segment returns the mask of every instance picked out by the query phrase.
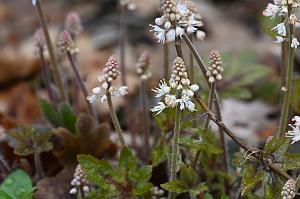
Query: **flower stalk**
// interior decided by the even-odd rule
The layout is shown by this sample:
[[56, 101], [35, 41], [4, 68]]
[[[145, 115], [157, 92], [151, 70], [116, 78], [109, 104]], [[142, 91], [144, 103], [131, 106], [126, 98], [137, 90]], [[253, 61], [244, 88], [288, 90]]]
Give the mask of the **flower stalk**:
[[46, 23], [43, 13], [40, 3], [41, 2], [37, 0], [34, 5], [36, 9], [42, 29], [44, 33], [45, 38], [49, 54], [52, 63], [53, 69], [53, 77], [56, 84], [60, 92], [60, 96], [63, 101], [68, 101], [68, 98], [64, 89], [61, 77], [59, 71], [59, 69], [53, 46], [51, 41], [50, 37]]
[[[285, 133], [288, 121], [289, 115], [290, 103], [292, 95], [293, 87], [293, 71], [294, 59], [295, 51], [291, 44], [294, 32], [294, 25], [289, 23], [287, 23], [288, 29], [288, 43], [289, 41], [288, 50], [288, 56], [286, 72], [285, 71], [286, 76], [285, 81], [283, 101], [281, 114], [278, 132], [277, 135], [279, 136]], [[291, 9], [292, 9], [291, 5], [288, 5], [288, 17], [291, 13]]]
[[126, 49], [127, 28], [127, 17], [126, 12], [127, 14], [127, 9], [125, 5], [122, 5], [121, 8], [120, 28], [119, 45], [120, 43], [120, 68], [122, 75], [121, 79], [122, 85], [126, 86], [127, 85], [126, 76], [126, 70], [125, 66], [126, 62], [126, 55], [125, 57]]
[[123, 147], [125, 147], [126, 146], [125, 141], [124, 139], [122, 130], [116, 114], [113, 106], [111, 98], [111, 94], [109, 93], [107, 93], [107, 103], [108, 105], [111, 118], [116, 131], [119, 139], [122, 146]]
[[44, 174], [41, 160], [40, 153], [36, 152], [34, 154], [34, 160], [36, 171], [37, 178], [40, 179], [44, 177]]

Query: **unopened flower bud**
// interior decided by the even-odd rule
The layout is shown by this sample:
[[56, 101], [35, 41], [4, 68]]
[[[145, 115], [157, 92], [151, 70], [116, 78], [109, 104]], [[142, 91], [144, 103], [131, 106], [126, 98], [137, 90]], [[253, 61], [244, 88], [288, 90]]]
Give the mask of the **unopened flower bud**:
[[74, 35], [78, 35], [82, 30], [82, 26], [80, 17], [79, 16], [76, 12], [70, 12], [67, 16], [65, 20], [65, 29], [70, 32], [70, 33]]
[[290, 199], [294, 198], [296, 193], [295, 194], [296, 190], [296, 183], [293, 179], [289, 179], [285, 184], [283, 187], [281, 194], [282, 198], [283, 199]]
[[79, 52], [78, 48], [77, 48], [75, 43], [72, 38], [70, 33], [68, 31], [64, 31], [59, 35], [58, 44], [58, 48], [61, 54], [67, 53], [74, 54], [78, 52]]

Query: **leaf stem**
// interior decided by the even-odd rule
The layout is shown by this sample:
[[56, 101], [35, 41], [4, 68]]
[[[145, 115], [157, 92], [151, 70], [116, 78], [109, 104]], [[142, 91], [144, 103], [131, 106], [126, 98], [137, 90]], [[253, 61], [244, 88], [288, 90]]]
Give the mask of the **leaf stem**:
[[107, 92], [107, 101], [108, 105], [111, 118], [116, 131], [119, 138], [120, 142], [122, 146], [122, 147], [126, 147], [125, 141], [124, 139], [122, 130], [119, 122], [117, 117], [112, 103], [111, 96], [109, 92]]
[[50, 37], [47, 27], [45, 19], [43, 13], [40, 3], [40, 1], [36, 1], [36, 5], [35, 6], [40, 23], [42, 27], [43, 31], [45, 37], [48, 50], [49, 54], [53, 67], [53, 77], [60, 92], [60, 96], [63, 101], [68, 101], [68, 98], [64, 89], [59, 70], [56, 57], [54, 51]]

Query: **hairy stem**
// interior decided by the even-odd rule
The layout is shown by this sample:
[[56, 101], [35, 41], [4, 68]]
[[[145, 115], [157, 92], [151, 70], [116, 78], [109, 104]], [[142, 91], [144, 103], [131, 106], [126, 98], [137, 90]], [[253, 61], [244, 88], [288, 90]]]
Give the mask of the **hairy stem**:
[[85, 103], [86, 101], [90, 114], [93, 115], [96, 119], [96, 114], [93, 109], [91, 104], [89, 103], [87, 99], [88, 93], [83, 81], [78, 71], [78, 67], [74, 60], [72, 54], [71, 56], [70, 52], [67, 52], [67, 56], [69, 60], [70, 64], [75, 75], [75, 77], [77, 81], [77, 83], [83, 94], [85, 98]]
[[44, 177], [44, 174], [41, 160], [40, 155], [40, 153], [36, 152], [34, 154], [34, 160], [36, 172], [37, 178], [40, 179]]
[[[294, 25], [287, 23], [288, 27], [288, 54], [287, 66], [285, 74], [286, 74], [284, 90], [283, 102], [282, 106], [281, 115], [278, 132], [277, 131], [277, 136], [279, 136], [285, 133], [288, 121], [289, 115], [290, 103], [292, 95], [293, 87], [293, 72], [294, 58], [295, 52], [294, 48], [291, 47], [291, 43], [294, 31]], [[288, 14], [287, 18], [289, 17], [291, 10], [291, 5], [289, 5], [288, 8]]]
[[124, 139], [122, 130], [119, 122], [114, 109], [113, 106], [110, 93], [108, 91], [107, 93], [107, 101], [108, 105], [111, 118], [115, 129], [117, 133], [119, 139], [122, 146], [122, 147], [126, 147], [125, 141]]
[[120, 28], [120, 34], [119, 38], [120, 50], [120, 67], [122, 75], [121, 77], [122, 85], [125, 86], [127, 85], [126, 76], [126, 70], [125, 66], [126, 62], [125, 57], [126, 44], [127, 32], [127, 23], [126, 10], [126, 6], [121, 6], [121, 11]]
[[175, 46], [178, 57], [182, 58], [184, 61], [182, 49], [181, 38], [180, 37], [176, 37], [175, 42]]
[[[190, 79], [193, 83], [195, 81], [194, 68], [194, 58], [192, 53], [190, 51], [189, 53], [189, 58], [190, 64], [189, 62], [190, 68]], [[191, 34], [189, 37], [189, 38], [191, 42], [193, 42], [193, 38]]]
[[[171, 158], [171, 174], [170, 181], [176, 180], [177, 174], [176, 176], [177, 172], [178, 162], [177, 163], [179, 151], [179, 140], [180, 132], [181, 124], [180, 126], [181, 118], [181, 112], [179, 105], [176, 108], [175, 124], [174, 131], [172, 147]], [[175, 193], [170, 192], [169, 198], [171, 198], [171, 199], [175, 197]]]
[[169, 69], [169, 52], [168, 43], [164, 43], [163, 46], [163, 57], [164, 73], [164, 79], [168, 79]]
[[[212, 110], [214, 102], [214, 95], [215, 83], [212, 83], [210, 86], [209, 94], [208, 105], [209, 109]], [[197, 166], [197, 165], [201, 152], [202, 151], [198, 150], [195, 156], [195, 158], [192, 164], [192, 166], [195, 170]], [[208, 115], [206, 115], [206, 116], [203, 128], [204, 130], [204, 132], [207, 132], [208, 131], [209, 123], [210, 120]]]
[[53, 104], [55, 104], [54, 102], [54, 98], [50, 84], [50, 79], [49, 81], [50, 74], [46, 61], [45, 62], [44, 52], [43, 48], [40, 48], [39, 51], [39, 53], [41, 64], [42, 77], [47, 91], [48, 96], [50, 100]]
[[149, 143], [149, 138], [150, 140], [149, 133], [150, 135], [149, 128], [149, 115], [148, 108], [147, 91], [147, 81], [145, 80], [141, 80], [140, 92], [141, 104], [142, 110], [143, 128], [144, 146], [144, 157], [146, 158], [149, 151], [150, 146]]
[[40, 3], [40, 1], [36, 1], [36, 5], [35, 5], [38, 17], [39, 17], [40, 24], [41, 24], [46, 41], [47, 46], [49, 54], [53, 67], [53, 77], [60, 92], [60, 96], [63, 101], [68, 101], [68, 99], [65, 91], [63, 85], [59, 71], [59, 70], [56, 57], [54, 51], [54, 50], [50, 37], [47, 27], [45, 19], [43, 13]]

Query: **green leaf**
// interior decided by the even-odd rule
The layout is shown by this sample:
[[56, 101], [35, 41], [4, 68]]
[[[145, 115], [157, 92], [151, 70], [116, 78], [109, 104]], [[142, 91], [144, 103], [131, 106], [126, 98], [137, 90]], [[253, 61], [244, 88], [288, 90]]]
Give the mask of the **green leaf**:
[[55, 127], [64, 127], [71, 131], [71, 132], [75, 134], [76, 133], [76, 129], [75, 125], [77, 118], [77, 117], [72, 110], [72, 108], [68, 103], [64, 103], [59, 106], [58, 111], [56, 110], [54, 106], [45, 100], [44, 99], [40, 99], [40, 107], [45, 118]]
[[3, 199], [14, 199], [10, 196], [5, 192], [1, 190], [0, 191], [0, 198]]
[[227, 194], [222, 194], [221, 198], [219, 199], [230, 199], [229, 196], [225, 195]]
[[178, 180], [174, 180], [160, 185], [161, 187], [170, 192], [174, 192], [180, 194], [186, 192], [188, 192], [188, 190], [186, 186], [183, 181]]
[[3, 195], [7, 198], [10, 199], [10, 198], [15, 199], [31, 199], [33, 193], [35, 189], [32, 185], [31, 179], [24, 171], [20, 170], [16, 170], [8, 176], [0, 186], [0, 196]]
[[58, 115], [55, 109], [52, 104], [47, 101], [43, 99], [40, 99], [40, 107], [42, 112], [44, 116], [47, 120], [48, 121], [55, 127], [59, 127], [60, 123]]
[[241, 195], [244, 196], [248, 194], [248, 193], [252, 191], [252, 190], [256, 185], [256, 184], [260, 182], [262, 177], [263, 177], [263, 173], [259, 171], [256, 170], [253, 165], [249, 164], [247, 164], [242, 173], [242, 188]]
[[144, 166], [143, 166], [135, 171], [133, 171], [133, 177], [135, 181], [140, 183], [141, 182], [145, 182], [149, 181], [152, 175], [152, 166], [150, 165], [146, 165]]
[[162, 141], [158, 143], [157, 143], [153, 150], [152, 151], [151, 158], [152, 162], [152, 166], [155, 167], [157, 166], [165, 160], [167, 156], [168, 152], [168, 146], [162, 143]]
[[300, 77], [298, 77], [294, 82], [293, 94], [291, 100], [291, 104], [294, 109], [297, 113], [300, 113]]
[[222, 152], [222, 148], [221, 150], [218, 146], [212, 145], [211, 145], [208, 143], [207, 142], [205, 143], [201, 141], [195, 139], [191, 137], [181, 137], [179, 141], [180, 144], [192, 149], [196, 150], [205, 151], [212, 154], [221, 154]]
[[193, 187], [196, 183], [197, 173], [189, 166], [183, 165], [181, 168], [180, 172], [180, 176], [182, 180], [186, 185], [187, 186]]
[[123, 147], [120, 154], [119, 164], [119, 168], [121, 172], [122, 175], [125, 175], [125, 172], [130, 171], [132, 171], [136, 172], [137, 164], [137, 162], [136, 157], [135, 157], [130, 149], [126, 147]]
[[264, 183], [264, 199], [272, 199], [276, 198], [274, 196], [274, 190], [272, 186], [268, 183]]
[[142, 195], [147, 193], [150, 192], [150, 191], [153, 186], [150, 182], [145, 182], [141, 183], [138, 183], [136, 187], [134, 188], [133, 193], [136, 196]]
[[290, 142], [288, 138], [287, 139], [284, 135], [280, 137], [278, 137], [272, 136], [268, 138], [268, 139], [265, 145], [264, 150], [265, 153], [270, 154], [278, 153], [280, 155], [284, 154], [287, 150], [290, 144]]
[[295, 170], [300, 168], [300, 153], [285, 153], [283, 159], [283, 169], [288, 170]]
[[200, 183], [200, 184], [193, 188], [188, 191], [193, 195], [197, 195], [209, 189], [208, 188], [205, 184], [206, 183]]
[[68, 103], [64, 103], [60, 105], [59, 110], [60, 125], [66, 128], [72, 132], [74, 135], [76, 132], [76, 126], [77, 116], [73, 113], [72, 108]]
[[212, 195], [208, 193], [206, 193], [204, 197], [204, 199], [214, 199]]

